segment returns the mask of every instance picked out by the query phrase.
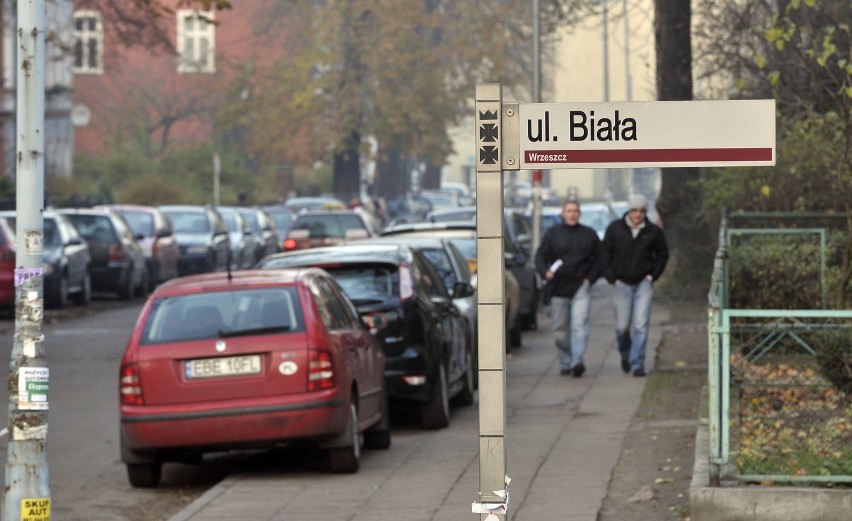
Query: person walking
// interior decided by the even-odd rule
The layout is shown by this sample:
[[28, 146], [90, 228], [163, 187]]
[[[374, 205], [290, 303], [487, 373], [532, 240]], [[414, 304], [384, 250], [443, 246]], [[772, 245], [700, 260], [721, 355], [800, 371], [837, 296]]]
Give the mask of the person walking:
[[594, 229], [579, 223], [580, 207], [578, 201], [570, 200], [563, 204], [561, 215], [563, 223], [550, 227], [543, 237], [535, 256], [536, 271], [545, 279], [551, 295], [550, 301], [553, 333], [561, 369], [559, 374], [580, 378], [585, 371], [584, 359], [589, 333], [589, 319], [591, 300], [590, 289], [600, 276], [600, 240]]
[[602, 243], [601, 259], [604, 278], [611, 284], [615, 317], [615, 333], [623, 371], [638, 377], [647, 376], [644, 365], [651, 312], [654, 283], [663, 273], [669, 256], [667, 242], [661, 229], [647, 219], [647, 198], [640, 194], [633, 194], [628, 199], [629, 209], [622, 217], [613, 221], [607, 228]]

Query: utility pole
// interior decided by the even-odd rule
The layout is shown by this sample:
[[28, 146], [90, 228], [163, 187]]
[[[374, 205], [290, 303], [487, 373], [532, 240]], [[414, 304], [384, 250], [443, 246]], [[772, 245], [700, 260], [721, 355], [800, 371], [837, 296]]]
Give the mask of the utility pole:
[[45, 40], [45, 0], [17, 0], [17, 117], [16, 230], [17, 246], [14, 279], [16, 296], [15, 309], [15, 332], [10, 364], [8, 442], [2, 517], [5, 521], [26, 520], [50, 520], [51, 501], [46, 457], [49, 375], [44, 344], [43, 325], [43, 236], [44, 178]]
[[[538, 104], [541, 100], [540, 41], [540, 11], [539, 0], [533, 0], [533, 101]], [[532, 200], [533, 204], [532, 213], [532, 256], [538, 249], [541, 238], [541, 187], [543, 179], [543, 175], [541, 170], [534, 170], [532, 173]]]

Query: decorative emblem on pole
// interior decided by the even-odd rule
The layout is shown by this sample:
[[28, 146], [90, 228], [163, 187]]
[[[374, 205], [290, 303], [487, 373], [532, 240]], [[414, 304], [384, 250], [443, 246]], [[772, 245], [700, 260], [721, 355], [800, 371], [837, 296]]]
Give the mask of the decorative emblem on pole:
[[491, 171], [500, 170], [500, 145], [501, 141], [500, 128], [500, 104], [491, 102], [477, 102], [477, 140], [479, 152], [479, 160], [480, 170]]

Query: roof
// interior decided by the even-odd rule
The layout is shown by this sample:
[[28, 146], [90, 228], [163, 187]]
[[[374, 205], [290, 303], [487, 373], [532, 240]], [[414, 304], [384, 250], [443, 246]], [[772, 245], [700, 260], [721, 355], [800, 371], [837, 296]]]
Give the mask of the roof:
[[368, 262], [384, 262], [397, 263], [400, 259], [407, 260], [410, 256], [409, 249], [406, 245], [390, 242], [384, 245], [365, 240], [333, 246], [312, 248], [274, 254], [264, 258], [259, 266], [291, 267], [304, 266], [320, 266], [341, 263]]
[[223, 290], [236, 287], [256, 286], [260, 287], [280, 285], [291, 286], [295, 284], [298, 279], [302, 277], [305, 270], [267, 269], [269, 270], [246, 270], [234, 271], [229, 274], [225, 272], [208, 273], [183, 277], [171, 280], [161, 285], [156, 291], [157, 296], [165, 296], [179, 294]]

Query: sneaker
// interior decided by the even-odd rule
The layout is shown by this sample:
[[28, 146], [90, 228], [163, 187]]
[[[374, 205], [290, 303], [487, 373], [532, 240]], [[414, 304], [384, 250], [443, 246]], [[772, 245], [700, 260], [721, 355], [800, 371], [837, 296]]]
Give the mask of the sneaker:
[[621, 360], [621, 367], [624, 373], [629, 373], [630, 371], [630, 364], [628, 360]]
[[576, 378], [577, 378], [581, 377], [584, 373], [586, 368], [585, 367], [583, 363], [581, 362], [574, 366], [572, 370], [572, 376]]
[[633, 371], [633, 376], [638, 377], [644, 377], [646, 376], [646, 372], [642, 368], [638, 368]]
[[560, 375], [564, 375], [563, 376], [572, 374], [572, 370], [567, 368], [564, 368], [560, 370]]

